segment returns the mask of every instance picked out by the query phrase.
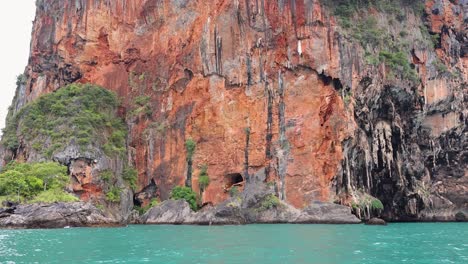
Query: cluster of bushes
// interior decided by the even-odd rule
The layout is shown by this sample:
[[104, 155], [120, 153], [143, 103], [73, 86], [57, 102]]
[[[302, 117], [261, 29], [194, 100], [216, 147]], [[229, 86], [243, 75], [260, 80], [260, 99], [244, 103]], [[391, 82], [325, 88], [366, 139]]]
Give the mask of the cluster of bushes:
[[415, 70], [411, 68], [407, 55], [401, 51], [395, 52], [384, 51], [380, 51], [379, 56], [379, 61], [385, 63], [390, 69], [391, 73], [399, 75], [401, 78], [413, 81], [413, 82], [417, 82], [418, 80], [417, 74]]
[[107, 201], [115, 203], [120, 202], [121, 198], [121, 189], [118, 187], [114, 185], [112, 186], [110, 186], [108, 190], [107, 190], [105, 194], [106, 194], [106, 199]]
[[69, 177], [67, 174], [67, 168], [57, 163], [50, 162], [40, 163], [20, 163], [12, 162], [3, 168], [0, 174], [0, 200], [6, 200], [20, 202], [67, 202], [78, 201], [78, 198], [64, 191], [64, 189], [69, 182]]
[[91, 145], [102, 146], [107, 155], [112, 156], [125, 154], [125, 140], [127, 133], [126, 127], [122, 119], [117, 117], [116, 110], [119, 104], [116, 95], [112, 92], [97, 86], [91, 85], [72, 84], [47, 95], [43, 95], [33, 102], [22, 108], [16, 115], [9, 118], [3, 133], [1, 144], [14, 152], [19, 146], [18, 137], [31, 144], [34, 149], [47, 157], [51, 157], [55, 151], [62, 150], [69, 145], [76, 144], [84, 150]]
[[402, 21], [406, 18], [402, 8], [408, 7], [413, 9], [415, 13], [422, 14], [424, 7], [424, 0], [399, 0], [395, 1], [381, 0], [327, 0], [322, 2], [329, 7], [333, 11], [334, 15], [342, 19], [350, 19], [354, 15], [359, 12], [368, 10], [369, 8], [373, 8], [385, 13], [394, 14], [399, 21]]
[[[419, 84], [419, 78], [410, 61], [410, 57], [408, 43], [405, 39], [408, 35], [407, 31], [402, 31], [397, 35], [392, 36], [384, 26], [380, 26], [376, 18], [369, 9], [375, 9], [388, 15], [388, 23], [394, 23], [395, 19], [401, 22], [406, 19], [406, 10], [412, 10], [416, 14], [423, 14], [424, 10], [424, 1], [420, 0], [413, 1], [405, 0], [392, 1], [380, 0], [329, 0], [323, 2], [332, 12], [336, 16], [342, 27], [346, 29], [346, 34], [352, 39], [360, 43], [366, 50], [366, 59], [368, 64], [375, 65], [383, 63], [387, 66], [389, 79], [396, 77], [396, 78], [408, 80], [415, 84]], [[423, 33], [423, 38], [432, 38], [427, 36]], [[425, 32], [428, 29], [424, 28]]]
[[138, 173], [136, 169], [132, 167], [125, 167], [123, 171], [122, 178], [123, 176], [124, 181], [126, 181], [132, 189], [133, 190], [135, 191], [137, 187], [137, 183]]
[[194, 211], [198, 210], [197, 197], [196, 193], [190, 188], [189, 187], [181, 186], [177, 186], [172, 189], [171, 194], [171, 199], [178, 200], [185, 200], [189, 204], [190, 208]]
[[281, 203], [278, 197], [273, 194], [268, 194], [270, 195], [265, 196], [260, 204], [260, 210], [267, 210], [279, 207], [281, 204]]
[[383, 210], [384, 208], [383, 204], [382, 203], [379, 199], [375, 198], [371, 198], [373, 199], [369, 199], [363, 200], [358, 203], [352, 203], [352, 205], [351, 205], [353, 209], [359, 209], [363, 210], [368, 208], [372, 210]]

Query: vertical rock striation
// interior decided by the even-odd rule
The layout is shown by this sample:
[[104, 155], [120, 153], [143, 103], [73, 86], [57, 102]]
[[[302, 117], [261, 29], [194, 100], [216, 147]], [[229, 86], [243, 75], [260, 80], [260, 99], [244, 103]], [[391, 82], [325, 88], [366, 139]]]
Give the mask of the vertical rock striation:
[[[196, 150], [192, 158], [194, 190], [200, 165], [207, 164], [210, 184], [204, 193], [204, 202], [219, 204], [229, 196], [224, 187], [230, 182], [230, 175], [243, 175], [245, 179], [259, 171], [266, 170], [266, 180], [274, 185], [279, 198], [298, 208], [306, 207], [314, 200], [339, 202], [350, 206], [369, 194], [383, 201], [385, 218], [396, 220], [453, 220], [458, 212], [467, 212], [468, 195], [467, 152], [467, 104], [468, 48], [467, 33], [468, 5], [466, 1], [426, 0], [423, 19], [408, 7], [402, 7], [407, 21], [388, 25], [387, 32], [393, 38], [405, 30], [408, 43], [404, 51], [411, 59], [408, 65], [416, 74], [413, 79], [392, 75], [388, 63], [369, 63], [368, 49], [387, 61], [393, 58], [383, 50], [355, 40], [337, 19], [325, 1], [311, 0], [246, 1], [126, 0], [38, 0], [29, 63], [25, 70], [26, 82], [18, 87], [11, 114], [43, 94], [50, 93], [69, 83], [93, 83], [116, 92], [123, 102], [119, 114], [125, 119], [129, 129], [126, 163], [134, 165], [138, 171], [137, 192], [153, 185], [160, 199], [167, 199], [173, 186], [185, 184], [187, 169], [185, 142], [189, 139], [196, 141]], [[386, 14], [371, 8], [380, 25], [390, 21]], [[6, 150], [0, 152], [6, 161], [21, 154], [9, 155]], [[435, 47], [427, 42], [428, 35], [437, 36]], [[29, 149], [23, 149], [21, 155], [27, 155]]]

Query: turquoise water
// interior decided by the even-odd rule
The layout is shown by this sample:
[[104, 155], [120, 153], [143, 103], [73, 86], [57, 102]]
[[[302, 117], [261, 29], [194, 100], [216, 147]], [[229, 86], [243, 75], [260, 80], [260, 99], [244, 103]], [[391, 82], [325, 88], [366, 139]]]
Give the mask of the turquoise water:
[[219, 264], [242, 263], [254, 264], [297, 263], [390, 263], [468, 263], [468, 223], [399, 223], [386, 226], [342, 225], [257, 225], [235, 226], [133, 226], [122, 228], [79, 228], [48, 230], [0, 230], [0, 263], [159, 263], [163, 264], [180, 263], [214, 263]]

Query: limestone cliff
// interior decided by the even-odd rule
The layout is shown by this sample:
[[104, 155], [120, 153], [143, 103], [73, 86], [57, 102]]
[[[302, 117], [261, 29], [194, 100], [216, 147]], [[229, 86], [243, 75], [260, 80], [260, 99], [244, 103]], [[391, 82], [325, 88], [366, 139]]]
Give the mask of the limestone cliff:
[[[28, 102], [71, 83], [92, 83], [114, 91], [121, 98], [122, 106], [119, 112], [129, 127], [126, 163], [138, 170], [137, 192], [150, 189], [152, 194], [142, 195], [145, 204], [152, 195], [166, 200], [172, 187], [183, 184], [189, 175], [194, 189], [198, 190], [198, 178], [202, 165], [206, 165], [210, 183], [202, 198], [203, 202], [218, 204], [230, 196], [227, 190], [233, 184], [246, 181], [263, 170], [265, 181], [274, 185], [278, 198], [298, 208], [306, 207], [313, 201], [330, 201], [355, 206], [358, 214], [368, 210], [367, 200], [377, 198], [383, 202], [385, 218], [396, 220], [453, 220], [458, 212], [467, 212], [468, 194], [467, 151], [468, 1], [464, 0], [385, 1], [383, 6], [374, 1], [314, 0], [216, 0], [204, 1], [170, 0], [37, 0], [37, 12], [33, 30], [30, 59], [25, 71], [25, 82], [20, 82], [11, 110], [12, 116]], [[30, 150], [21, 145], [18, 149], [0, 151], [5, 163], [11, 158], [29, 160]], [[185, 144], [190, 138], [197, 144], [192, 158], [188, 159]], [[94, 168], [103, 164], [87, 162], [81, 170], [98, 173]], [[100, 160], [100, 157], [77, 157], [73, 159]]]

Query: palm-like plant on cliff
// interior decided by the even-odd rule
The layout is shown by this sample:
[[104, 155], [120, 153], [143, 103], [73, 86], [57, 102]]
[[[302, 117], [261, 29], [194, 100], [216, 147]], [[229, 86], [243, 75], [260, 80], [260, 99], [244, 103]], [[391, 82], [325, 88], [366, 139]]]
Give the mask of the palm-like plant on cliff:
[[201, 167], [200, 172], [198, 183], [199, 184], [200, 196], [201, 197], [208, 186], [210, 182], [210, 180], [207, 172], [208, 166], [205, 164], [204, 163]]
[[196, 146], [196, 144], [194, 140], [192, 139], [187, 139], [185, 143], [185, 146], [187, 154], [186, 158], [187, 162], [187, 175], [185, 183], [185, 186], [191, 189], [192, 187], [192, 170], [193, 156], [195, 152]]

